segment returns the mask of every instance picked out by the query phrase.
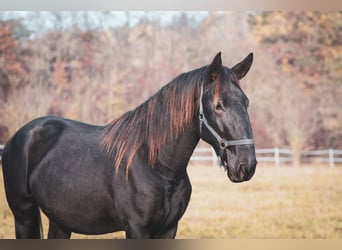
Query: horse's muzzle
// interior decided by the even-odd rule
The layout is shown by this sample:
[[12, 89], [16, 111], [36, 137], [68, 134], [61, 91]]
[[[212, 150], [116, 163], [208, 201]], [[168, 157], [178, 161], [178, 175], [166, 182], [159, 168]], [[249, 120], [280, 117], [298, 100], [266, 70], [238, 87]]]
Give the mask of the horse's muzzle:
[[256, 159], [254, 159], [250, 161], [242, 162], [238, 163], [236, 167], [232, 167], [228, 166], [228, 169], [227, 174], [229, 178], [232, 182], [241, 182], [250, 180], [253, 176], [255, 172], [257, 163]]

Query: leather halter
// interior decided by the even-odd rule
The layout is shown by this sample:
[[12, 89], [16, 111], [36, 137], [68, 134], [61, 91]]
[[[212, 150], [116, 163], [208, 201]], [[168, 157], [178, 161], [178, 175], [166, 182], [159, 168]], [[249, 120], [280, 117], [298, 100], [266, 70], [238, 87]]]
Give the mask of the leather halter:
[[230, 140], [226, 140], [219, 135], [210, 125], [205, 117], [203, 110], [203, 105], [202, 101], [203, 95], [203, 84], [201, 88], [200, 103], [199, 115], [200, 127], [200, 133], [202, 136], [202, 129], [203, 125], [207, 128], [209, 132], [213, 135], [219, 144], [220, 146], [220, 153], [222, 158], [223, 156], [223, 150], [228, 148], [229, 147], [233, 146], [246, 145], [253, 145], [254, 143], [254, 139], [246, 139]]

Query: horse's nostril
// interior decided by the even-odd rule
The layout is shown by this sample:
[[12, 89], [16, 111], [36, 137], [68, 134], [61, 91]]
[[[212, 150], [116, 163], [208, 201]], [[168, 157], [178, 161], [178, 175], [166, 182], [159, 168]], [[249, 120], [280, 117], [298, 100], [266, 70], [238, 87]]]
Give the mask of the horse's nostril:
[[243, 177], [245, 173], [245, 165], [241, 163], [240, 163], [237, 169], [237, 174], [241, 177]]

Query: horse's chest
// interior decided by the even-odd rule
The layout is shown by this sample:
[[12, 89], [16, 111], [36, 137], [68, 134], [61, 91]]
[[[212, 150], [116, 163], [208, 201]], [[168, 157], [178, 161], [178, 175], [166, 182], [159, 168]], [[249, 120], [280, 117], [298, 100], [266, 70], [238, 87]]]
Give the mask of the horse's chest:
[[191, 193], [191, 189], [190, 182], [188, 186], [185, 181], [180, 184], [182, 185], [179, 185], [172, 187], [166, 189], [165, 199], [164, 200], [160, 215], [163, 219], [163, 224], [167, 225], [176, 223], [182, 216], [184, 213], [188, 205]]

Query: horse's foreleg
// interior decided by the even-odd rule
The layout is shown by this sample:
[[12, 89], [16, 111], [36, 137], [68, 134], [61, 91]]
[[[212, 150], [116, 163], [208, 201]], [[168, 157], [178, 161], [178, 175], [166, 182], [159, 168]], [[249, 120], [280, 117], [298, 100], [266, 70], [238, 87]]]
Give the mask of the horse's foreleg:
[[[161, 231], [155, 233], [155, 229], [154, 229], [136, 225], [130, 225], [126, 230], [126, 238], [129, 239], [147, 239], [151, 238], [158, 239], [171, 239], [175, 238], [177, 230], [178, 224], [178, 223], [175, 224]], [[152, 232], [151, 233], [151, 229], [154, 231]]]
[[150, 231], [149, 229], [144, 226], [143, 226], [136, 224], [131, 224], [126, 228], [125, 233], [126, 231], [126, 239], [148, 239], [153, 238], [153, 236]]
[[49, 222], [49, 226], [48, 237], [50, 239], [69, 239], [71, 236], [71, 232], [67, 230], [63, 229], [55, 223], [54, 222], [50, 220]]
[[170, 226], [165, 229], [164, 229], [160, 232], [158, 232], [154, 238], [165, 239], [174, 239], [176, 235], [178, 227], [178, 222], [174, 224], [175, 225]]

